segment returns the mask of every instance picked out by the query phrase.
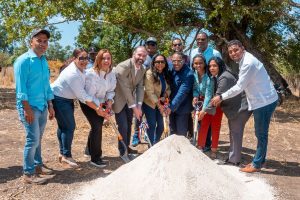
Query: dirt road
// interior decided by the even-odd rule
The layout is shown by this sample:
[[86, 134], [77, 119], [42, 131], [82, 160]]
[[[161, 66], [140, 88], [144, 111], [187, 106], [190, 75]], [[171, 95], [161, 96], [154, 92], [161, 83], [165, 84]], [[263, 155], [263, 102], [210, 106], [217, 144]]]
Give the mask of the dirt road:
[[[86, 142], [89, 126], [80, 109], [76, 109], [76, 115], [77, 127], [73, 144], [73, 154], [75, 159], [79, 161], [81, 169], [74, 171], [62, 169], [57, 160], [58, 150], [58, 143], [56, 137], [56, 121], [48, 121], [42, 144], [44, 163], [49, 167], [55, 170], [56, 176], [50, 180], [47, 185], [37, 186], [23, 184], [21, 177], [22, 175], [22, 157], [24, 141], [24, 132], [23, 127], [18, 120], [17, 110], [5, 110], [0, 110], [0, 199], [64, 199], [83, 184], [98, 177], [104, 177], [108, 175], [113, 171], [123, 164], [118, 155], [116, 138], [113, 133], [110, 127], [104, 128], [103, 151], [105, 158], [110, 161], [110, 165], [104, 169], [99, 169], [94, 167], [89, 164], [88, 159], [83, 156], [83, 150]], [[267, 166], [262, 172], [252, 175], [265, 178], [276, 189], [278, 199], [284, 199], [293, 200], [300, 199], [300, 168], [299, 164], [300, 158], [300, 115], [299, 100], [292, 100], [285, 102], [285, 106], [277, 108], [275, 115], [270, 125], [269, 144]], [[249, 163], [255, 151], [256, 141], [254, 136], [253, 121], [252, 117], [247, 124], [244, 136], [243, 151], [243, 163]], [[220, 142], [220, 149], [219, 158], [225, 158], [229, 145], [228, 131], [226, 119], [224, 119], [221, 131]], [[139, 152], [144, 152], [147, 147], [146, 143], [138, 146]]]

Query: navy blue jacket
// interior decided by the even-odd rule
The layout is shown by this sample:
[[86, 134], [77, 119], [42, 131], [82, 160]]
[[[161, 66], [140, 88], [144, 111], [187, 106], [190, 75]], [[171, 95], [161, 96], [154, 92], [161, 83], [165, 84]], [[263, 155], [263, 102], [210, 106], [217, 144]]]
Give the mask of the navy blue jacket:
[[175, 71], [174, 68], [170, 68], [171, 77], [172, 77], [170, 85], [171, 90], [170, 101], [171, 99], [170, 105], [170, 109], [177, 114], [187, 114], [191, 112], [193, 108], [192, 106], [193, 92], [193, 86], [194, 80], [193, 71], [186, 65], [184, 65], [179, 71]]

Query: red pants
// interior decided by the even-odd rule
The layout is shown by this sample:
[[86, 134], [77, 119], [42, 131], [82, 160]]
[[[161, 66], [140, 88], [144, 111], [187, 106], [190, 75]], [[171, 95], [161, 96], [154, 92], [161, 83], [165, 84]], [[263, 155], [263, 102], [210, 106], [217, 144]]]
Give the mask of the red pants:
[[221, 124], [223, 113], [220, 107], [218, 107], [217, 106], [215, 115], [206, 114], [201, 121], [200, 129], [198, 135], [198, 146], [202, 148], [204, 148], [208, 131], [210, 125], [211, 125], [212, 139], [212, 143], [211, 148], [218, 148], [219, 135], [220, 133]]

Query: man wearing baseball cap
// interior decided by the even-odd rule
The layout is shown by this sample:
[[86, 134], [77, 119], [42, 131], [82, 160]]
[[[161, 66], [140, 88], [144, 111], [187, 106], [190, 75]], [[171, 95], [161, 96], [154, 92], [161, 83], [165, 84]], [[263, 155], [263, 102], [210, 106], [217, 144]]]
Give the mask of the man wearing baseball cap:
[[157, 39], [154, 37], [149, 37], [145, 42], [145, 46], [148, 53], [148, 55], [145, 62], [143, 64], [146, 68], [146, 69], [150, 68], [151, 63], [152, 61], [152, 57], [158, 52], [157, 43]]
[[95, 51], [97, 50], [93, 47], [92, 46], [89, 50], [88, 54], [89, 60], [89, 62], [86, 68], [87, 69], [92, 68], [94, 64], [98, 51]]
[[17, 58], [14, 64], [14, 72], [16, 84], [16, 92], [17, 108], [20, 120], [24, 126], [25, 130], [24, 164], [23, 162], [24, 183], [33, 184], [44, 184], [48, 179], [43, 175], [48, 175], [52, 174], [52, 171], [44, 167], [41, 154], [41, 143], [42, 137], [47, 120], [47, 116], [49, 112], [49, 120], [53, 119], [55, 115], [51, 101], [54, 97], [50, 87], [49, 79], [50, 77], [48, 64], [45, 56], [44, 55], [48, 47], [48, 41], [50, 37], [49, 31], [42, 29], [36, 29], [31, 33], [29, 42], [30, 48], [28, 51]]

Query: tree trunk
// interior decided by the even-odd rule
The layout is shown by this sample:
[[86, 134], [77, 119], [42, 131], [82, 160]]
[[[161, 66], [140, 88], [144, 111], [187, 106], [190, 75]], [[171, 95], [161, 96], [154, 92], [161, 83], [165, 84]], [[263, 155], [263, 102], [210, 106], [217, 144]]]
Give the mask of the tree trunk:
[[[276, 69], [273, 63], [271, 63], [265, 53], [261, 51], [250, 41], [248, 37], [236, 28], [233, 24], [230, 29], [227, 33], [225, 37], [226, 37], [227, 41], [229, 41], [233, 39], [237, 39], [242, 42], [242, 43], [247, 51], [254, 55], [256, 58], [262, 62], [273, 82], [282, 86], [289, 92], [290, 92], [287, 81], [284, 79]], [[238, 72], [238, 67], [229, 57], [227, 48], [227, 44], [225, 42], [221, 43], [218, 44], [220, 44], [219, 48], [221, 49], [223, 58], [226, 63], [232, 68], [234, 72]]]

